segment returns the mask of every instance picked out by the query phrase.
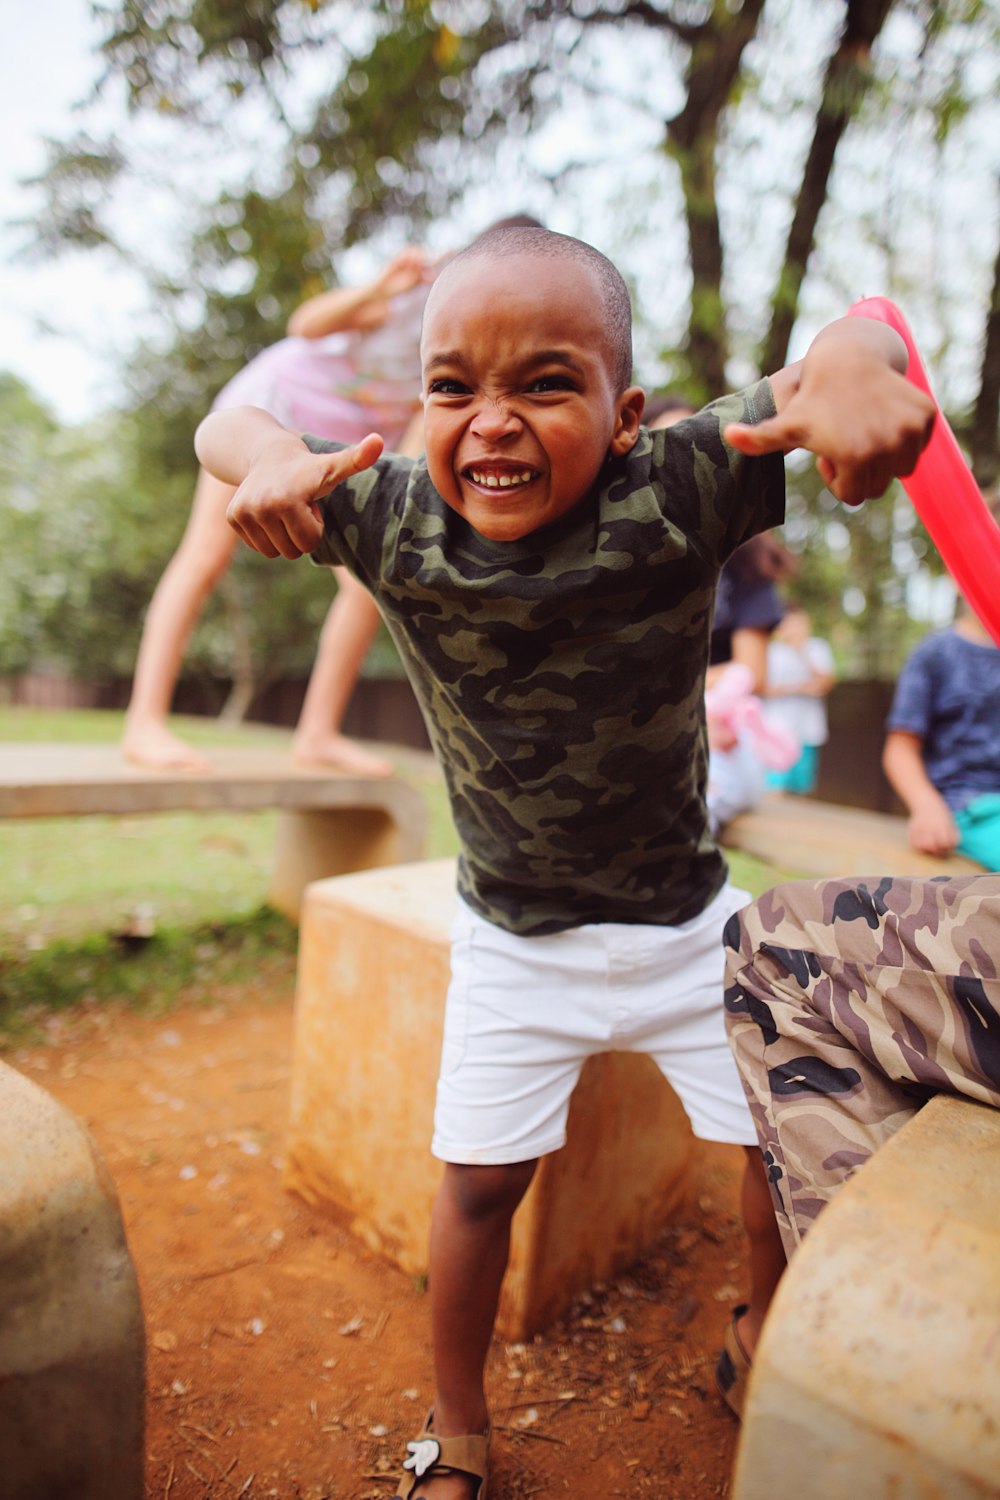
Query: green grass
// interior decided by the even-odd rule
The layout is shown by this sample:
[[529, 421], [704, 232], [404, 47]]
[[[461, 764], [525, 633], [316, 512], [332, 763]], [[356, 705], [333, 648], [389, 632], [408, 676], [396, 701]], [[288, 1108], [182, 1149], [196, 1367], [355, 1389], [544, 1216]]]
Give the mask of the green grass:
[[[159, 925], [181, 926], [247, 916], [266, 902], [277, 820], [275, 811], [255, 813], [184, 812], [122, 817], [107, 816], [13, 820], [0, 823], [4, 859], [0, 860], [0, 958], [25, 957], [56, 940], [117, 932], [139, 914]], [[117, 743], [122, 731], [122, 714], [96, 711], [41, 711], [0, 707], [0, 740], [10, 742]], [[291, 732], [264, 726], [220, 726], [211, 719], [177, 720], [179, 733], [206, 751], [226, 745], [290, 750]], [[453, 853], [456, 845], [442, 786], [437, 778], [404, 770], [427, 798], [430, 827], [427, 854], [434, 859]]]
[[[168, 1007], [182, 997], [195, 999], [216, 989], [240, 989], [259, 994], [270, 985], [287, 994], [294, 968], [295, 928], [265, 908], [277, 814], [270, 812], [242, 814], [185, 812], [136, 817], [94, 817], [0, 821], [0, 1028], [10, 1036], [20, 1035], [47, 1010], [75, 1004], [126, 1004], [143, 1009]], [[96, 711], [37, 711], [0, 706], [0, 741], [114, 744], [121, 736], [122, 714]], [[180, 722], [179, 732], [202, 749], [235, 745], [290, 749], [291, 732], [263, 726], [220, 726], [213, 720], [191, 719]], [[457, 845], [443, 786], [438, 776], [404, 767], [403, 772], [426, 796], [429, 818], [428, 858], [454, 855]], [[775, 869], [745, 854], [729, 855], [733, 881], [756, 895], [794, 873]], [[130, 944], [128, 933], [137, 927], [152, 934], [149, 940]]]
[[0, 957], [0, 1048], [34, 1039], [47, 1015], [66, 1008], [125, 1008], [147, 1014], [162, 1014], [181, 1001], [192, 1004], [251, 999], [261, 1002], [291, 997], [294, 983], [298, 931], [293, 923], [266, 907], [223, 921], [184, 927], [160, 927], [147, 939], [126, 939], [104, 934], [58, 940], [21, 961]]

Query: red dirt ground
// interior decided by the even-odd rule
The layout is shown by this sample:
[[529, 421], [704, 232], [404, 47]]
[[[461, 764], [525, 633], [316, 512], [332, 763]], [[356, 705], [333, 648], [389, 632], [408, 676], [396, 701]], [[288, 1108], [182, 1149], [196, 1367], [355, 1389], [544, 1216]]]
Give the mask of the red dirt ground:
[[[88, 1125], [117, 1184], [143, 1299], [148, 1345], [147, 1495], [153, 1500], [323, 1500], [380, 1500], [393, 1494], [398, 1461], [419, 1425], [431, 1393], [428, 1310], [424, 1288], [358, 1244], [333, 1214], [314, 1210], [282, 1189], [281, 1167], [290, 1078], [291, 999], [263, 1006], [224, 997], [210, 1007], [187, 1007], [155, 1019], [112, 1009], [50, 1019], [45, 1042], [7, 1053], [7, 1061], [50, 1091]], [[578, 1306], [572, 1316], [526, 1346], [494, 1343], [488, 1376], [495, 1422], [490, 1500], [571, 1495], [577, 1500], [656, 1495], [657, 1500], [712, 1500], [727, 1493], [738, 1428], [713, 1391], [712, 1366], [730, 1308], [745, 1288], [743, 1242], [735, 1207], [742, 1155], [736, 1148], [703, 1148], [694, 1199], [646, 1260]]]

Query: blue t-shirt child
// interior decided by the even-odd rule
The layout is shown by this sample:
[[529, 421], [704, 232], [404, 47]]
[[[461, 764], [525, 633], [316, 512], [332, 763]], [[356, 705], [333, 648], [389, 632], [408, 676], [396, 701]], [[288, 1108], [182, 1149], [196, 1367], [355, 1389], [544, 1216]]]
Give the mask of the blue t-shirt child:
[[920, 737], [926, 774], [952, 810], [961, 837], [959, 848], [995, 869], [996, 865], [979, 846], [973, 831], [975, 823], [1000, 823], [1000, 649], [991, 644], [978, 644], [952, 628], [930, 635], [914, 649], [899, 678], [886, 728]]

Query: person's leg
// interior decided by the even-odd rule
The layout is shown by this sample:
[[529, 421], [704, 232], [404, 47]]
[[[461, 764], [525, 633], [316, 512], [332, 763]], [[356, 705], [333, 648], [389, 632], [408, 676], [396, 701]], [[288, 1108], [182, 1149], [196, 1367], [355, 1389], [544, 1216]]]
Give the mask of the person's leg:
[[[632, 956], [635, 986], [630, 1005], [639, 1024], [628, 1040], [631, 1047], [648, 1051], [683, 1103], [695, 1135], [703, 1141], [743, 1145], [746, 1155], [741, 1205], [749, 1252], [750, 1288], [748, 1300], [734, 1311], [735, 1324], [749, 1360], [786, 1260], [757, 1145], [754, 1124], [726, 1036], [723, 1013], [724, 958], [721, 935], [729, 918], [750, 900], [748, 893], [728, 883], [703, 913], [676, 928], [652, 928], [639, 934], [623, 929], [626, 952]], [[620, 998], [622, 973], [614, 971]]]
[[725, 933], [728, 951], [727, 1020], [731, 1044], [746, 1088], [784, 1244], [789, 1256], [837, 1189], [933, 1094], [945, 1090], [1000, 1106], [1000, 878], [986, 875], [944, 879], [886, 879], [797, 882], [772, 890], [731, 919]]
[[760, 1151], [756, 1146], [744, 1148], [747, 1156], [741, 1195], [742, 1216], [749, 1247], [750, 1291], [746, 1311], [736, 1319], [740, 1338], [749, 1358], [753, 1355], [767, 1311], [787, 1262]]
[[203, 470], [199, 473], [192, 510], [183, 538], [157, 586], [146, 614], [135, 670], [122, 745], [125, 756], [138, 764], [157, 767], [207, 768], [209, 762], [171, 732], [166, 723], [187, 641], [206, 599], [229, 564], [237, 541], [226, 521], [226, 510], [234, 490]]
[[[530, 1184], [537, 1162], [529, 1162], [494, 1167], [447, 1165], [433, 1210], [430, 1246], [430, 1287], [436, 1390], [433, 1407], [433, 1432], [442, 1437], [482, 1433], [489, 1423], [484, 1384], [485, 1365], [496, 1316], [500, 1288], [508, 1258], [512, 1215]], [[470, 1479], [454, 1475], [440, 1475], [418, 1483], [411, 1492], [415, 1500], [466, 1500], [475, 1493]]]
[[325, 619], [314, 664], [293, 741], [294, 758], [303, 765], [328, 765], [357, 775], [382, 776], [392, 774], [392, 763], [373, 754], [340, 733], [340, 726], [365, 657], [379, 628], [380, 616], [376, 604], [364, 586], [343, 568], [336, 568], [338, 592]]
[[[447, 1165], [433, 1209], [430, 1250], [430, 1288], [436, 1388], [431, 1424], [434, 1438], [459, 1437], [483, 1432], [488, 1422], [484, 1370], [509, 1251], [511, 1219], [532, 1178], [538, 1158], [564, 1145], [570, 1099], [586, 1054], [601, 1047], [607, 1031], [605, 974], [595, 957], [602, 951], [599, 933], [575, 930], [534, 938], [514, 935], [486, 921], [459, 901], [451, 936], [451, 974], [446, 1003], [431, 1151]], [[432, 1471], [409, 1490], [406, 1474], [398, 1492], [418, 1500], [468, 1500], [476, 1491], [470, 1478]]]

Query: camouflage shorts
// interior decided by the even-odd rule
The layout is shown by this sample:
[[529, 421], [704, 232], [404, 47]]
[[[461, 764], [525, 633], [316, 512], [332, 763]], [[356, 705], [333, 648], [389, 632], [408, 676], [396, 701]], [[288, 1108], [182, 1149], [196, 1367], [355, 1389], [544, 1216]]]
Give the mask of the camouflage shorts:
[[876, 878], [795, 882], [772, 890], [731, 919], [727, 927], [726, 1023], [760, 1140], [786, 1252], [790, 1254], [835, 1191], [935, 1093], [945, 1091], [1000, 1106], [1000, 875], [929, 879]]

